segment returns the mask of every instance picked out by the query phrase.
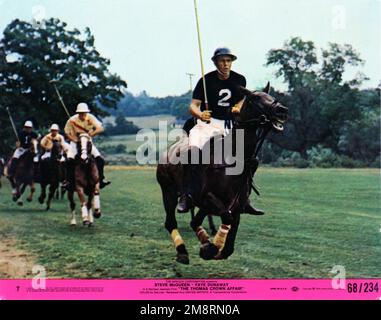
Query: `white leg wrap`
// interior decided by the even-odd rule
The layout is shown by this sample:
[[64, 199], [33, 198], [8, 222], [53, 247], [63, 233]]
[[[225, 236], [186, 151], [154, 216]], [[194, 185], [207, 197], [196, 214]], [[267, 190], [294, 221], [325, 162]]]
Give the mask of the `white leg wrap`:
[[72, 217], [70, 225], [75, 226], [77, 225], [76, 218], [76, 214], [75, 210], [73, 211], [72, 212]]
[[83, 205], [81, 210], [82, 214], [82, 217], [84, 221], [87, 221], [88, 219], [88, 212], [87, 205]]
[[94, 218], [92, 209], [90, 209], [89, 212], [89, 219], [90, 223], [92, 223], [93, 225], [94, 221]]
[[100, 195], [95, 195], [94, 198], [94, 209], [97, 211], [101, 210], [100, 209]]

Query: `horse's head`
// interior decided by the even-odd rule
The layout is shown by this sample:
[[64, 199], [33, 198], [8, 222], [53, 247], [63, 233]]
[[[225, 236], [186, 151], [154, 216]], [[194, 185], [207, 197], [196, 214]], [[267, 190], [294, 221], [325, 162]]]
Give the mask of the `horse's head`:
[[259, 126], [266, 127], [277, 132], [282, 132], [284, 129], [284, 123], [286, 122], [288, 115], [288, 108], [284, 106], [278, 101], [270, 95], [270, 82], [263, 91], [250, 91], [244, 88], [242, 90], [245, 96], [245, 100], [240, 112], [236, 117], [237, 123], [248, 124], [256, 124]]
[[80, 157], [82, 161], [87, 162], [89, 158], [89, 155], [91, 155], [92, 147], [92, 143], [91, 138], [88, 133], [84, 133], [79, 135], [79, 144], [80, 152], [81, 156]]
[[58, 141], [54, 140], [52, 141], [51, 158], [54, 160], [59, 160], [61, 156], [62, 150], [61, 144]]

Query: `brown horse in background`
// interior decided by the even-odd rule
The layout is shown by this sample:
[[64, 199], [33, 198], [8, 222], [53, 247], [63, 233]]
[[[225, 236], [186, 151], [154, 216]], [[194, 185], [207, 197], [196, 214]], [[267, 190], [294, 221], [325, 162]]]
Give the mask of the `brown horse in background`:
[[70, 226], [77, 226], [75, 206], [76, 207], [74, 199], [74, 191], [77, 192], [81, 205], [81, 210], [83, 225], [91, 227], [94, 222], [94, 218], [98, 219], [101, 217], [99, 173], [96, 165], [95, 160], [91, 154], [92, 146], [91, 137], [87, 134], [81, 134], [79, 137], [78, 147], [79, 151], [75, 160], [75, 189], [71, 188], [68, 191], [68, 198], [70, 203], [71, 213], [71, 219]]
[[50, 210], [51, 206], [52, 199], [54, 198], [56, 192], [59, 188], [59, 185], [62, 180], [62, 165], [60, 161], [62, 154], [62, 148], [60, 144], [56, 141], [52, 141], [53, 146], [50, 152], [50, 157], [46, 159], [41, 159], [40, 164], [40, 174], [41, 194], [38, 200], [40, 204], [44, 204], [46, 197], [46, 189], [49, 184], [49, 193], [48, 198], [46, 204], [47, 204], [46, 211]]
[[[233, 254], [235, 241], [240, 221], [240, 215], [248, 201], [252, 189], [256, 190], [253, 183], [254, 175], [258, 167], [257, 155], [267, 134], [272, 130], [281, 133], [284, 129], [283, 125], [287, 118], [288, 109], [269, 95], [270, 83], [263, 92], [256, 91], [252, 92], [243, 88], [241, 88], [246, 98], [239, 114], [235, 116], [233, 128], [227, 137], [216, 138], [222, 140], [230, 138], [232, 142], [231, 150], [237, 155], [235, 164], [215, 162], [213, 146], [211, 142], [209, 164], [198, 164], [197, 176], [191, 177], [197, 181], [198, 188], [192, 196], [194, 204], [200, 210], [192, 220], [191, 225], [201, 244], [200, 255], [204, 260], [219, 259], [226, 259]], [[176, 210], [179, 192], [178, 187], [181, 183], [183, 176], [183, 163], [167, 163], [158, 165], [157, 174], [157, 179], [161, 187], [166, 215], [165, 227], [171, 236], [177, 250], [177, 262], [189, 265], [189, 255], [184, 242], [179, 232], [176, 217]], [[222, 225], [213, 241], [202, 226], [205, 217], [210, 214], [221, 216]], [[242, 174], [228, 175], [227, 171], [229, 167], [235, 166], [239, 161], [243, 166]], [[237, 144], [243, 142], [243, 154], [238, 154]], [[243, 133], [243, 140], [236, 139], [237, 135]], [[185, 150], [184, 155], [190, 151]], [[197, 157], [200, 151], [197, 149]]]
[[[38, 142], [35, 138], [31, 142], [30, 148], [21, 156], [15, 169], [15, 173], [13, 177], [7, 177], [11, 184], [12, 188], [12, 198], [19, 206], [23, 206], [23, 202], [21, 198], [26, 189], [28, 185], [30, 188], [30, 193], [27, 199], [28, 202], [32, 202], [35, 191], [35, 181], [36, 165], [34, 162], [34, 158], [38, 153]], [[12, 159], [7, 163], [7, 168], [9, 168], [11, 164]]]

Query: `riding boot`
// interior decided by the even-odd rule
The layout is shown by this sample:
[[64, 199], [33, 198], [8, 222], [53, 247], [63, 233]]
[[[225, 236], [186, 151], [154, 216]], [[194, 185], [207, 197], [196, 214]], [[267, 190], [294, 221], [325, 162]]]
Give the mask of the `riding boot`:
[[250, 200], [249, 199], [243, 209], [243, 211], [242, 213], [251, 215], [255, 215], [260, 216], [265, 214], [265, 212], [263, 210], [256, 208], [250, 204]]
[[191, 196], [193, 192], [191, 185], [192, 177], [192, 165], [190, 164], [184, 164], [183, 167], [183, 189], [178, 203], [177, 210], [178, 213], [187, 213], [192, 208], [193, 204], [193, 202]]
[[9, 166], [8, 172], [8, 176], [9, 178], [13, 178], [18, 164], [19, 160], [18, 158], [13, 158], [11, 161], [10, 168]]
[[111, 182], [106, 180], [105, 179], [104, 172], [104, 168], [105, 162], [103, 158], [102, 157], [98, 157], [95, 159], [99, 174], [100, 186], [101, 190], [102, 189], [111, 184]]
[[75, 192], [75, 160], [73, 159], [68, 159], [67, 163], [67, 167], [66, 174], [67, 182], [65, 186], [67, 191]]
[[[177, 208], [177, 213], [186, 213], [195, 206], [193, 200], [196, 188], [197, 188], [197, 179], [198, 177], [197, 172], [198, 168], [198, 164], [183, 164], [183, 182], [182, 193], [179, 200]], [[191, 162], [191, 155], [193, 151], [190, 150], [188, 154], [189, 158], [189, 162]], [[199, 164], [200, 156], [200, 152], [197, 148], [194, 152], [197, 152], [199, 157], [198, 162]]]

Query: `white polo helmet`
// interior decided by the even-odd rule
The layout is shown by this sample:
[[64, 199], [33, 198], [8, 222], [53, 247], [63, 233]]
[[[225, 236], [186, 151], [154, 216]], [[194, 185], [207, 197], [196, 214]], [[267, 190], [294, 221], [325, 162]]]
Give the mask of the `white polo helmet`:
[[25, 128], [33, 128], [33, 123], [30, 121], [26, 121], [24, 125]]
[[50, 129], [51, 131], [56, 130], [54, 131], [59, 131], [59, 126], [57, 124], [53, 124]]
[[90, 113], [90, 110], [87, 104], [85, 103], [79, 103], [77, 107], [76, 113]]

